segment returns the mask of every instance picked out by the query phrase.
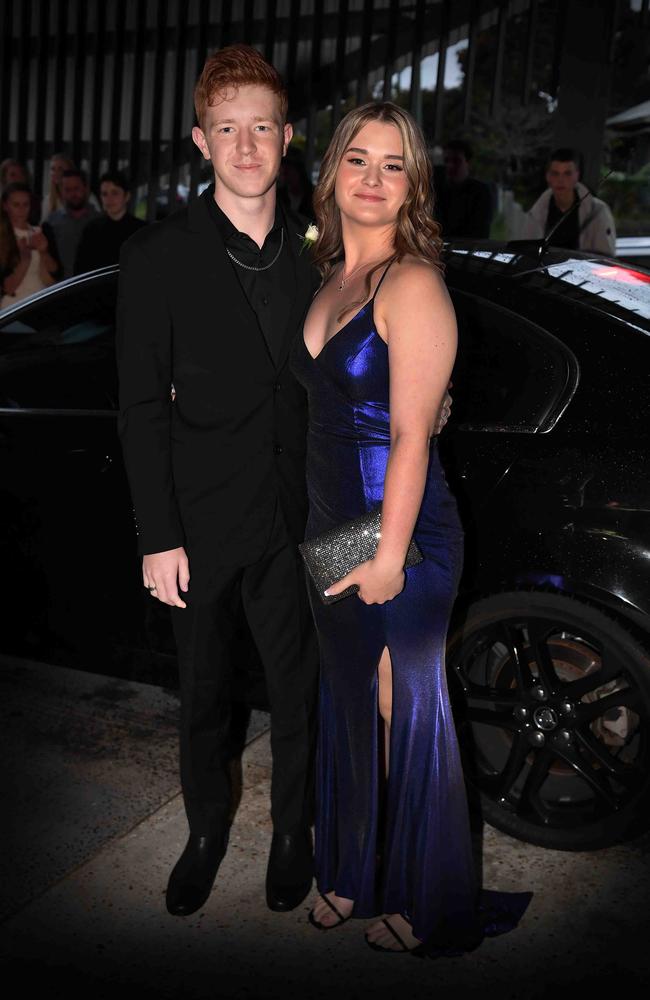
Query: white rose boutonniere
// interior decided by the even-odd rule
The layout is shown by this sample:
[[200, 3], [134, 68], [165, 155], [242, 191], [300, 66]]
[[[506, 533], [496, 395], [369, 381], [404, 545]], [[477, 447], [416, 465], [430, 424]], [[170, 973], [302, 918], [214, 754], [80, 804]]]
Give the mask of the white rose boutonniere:
[[313, 223], [309, 225], [302, 238], [301, 252], [307, 248], [311, 248], [317, 240], [319, 236], [319, 232], [317, 226]]

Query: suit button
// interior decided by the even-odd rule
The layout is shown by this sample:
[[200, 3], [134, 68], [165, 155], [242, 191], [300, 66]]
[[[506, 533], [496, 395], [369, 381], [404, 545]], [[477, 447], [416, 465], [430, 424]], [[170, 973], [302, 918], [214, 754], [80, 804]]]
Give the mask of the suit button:
[[283, 448], [281, 445], [277, 444], [274, 447], [274, 454], [279, 455], [283, 453]]
[[280, 391], [281, 387], [281, 383], [277, 382], [276, 382], [273, 387], [274, 392], [276, 392]]

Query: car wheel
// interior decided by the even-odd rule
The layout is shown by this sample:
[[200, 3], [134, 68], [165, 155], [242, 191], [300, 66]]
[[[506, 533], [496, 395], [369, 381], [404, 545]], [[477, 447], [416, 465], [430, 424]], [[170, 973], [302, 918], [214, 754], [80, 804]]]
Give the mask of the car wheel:
[[462, 684], [465, 697], [457, 722], [468, 785], [479, 792], [484, 819], [497, 828], [524, 841], [561, 850], [581, 850], [609, 846], [650, 826], [650, 659], [644, 647], [614, 620], [596, 608], [565, 595], [536, 592], [512, 592], [481, 599], [468, 608], [463, 623], [449, 635], [448, 664]]

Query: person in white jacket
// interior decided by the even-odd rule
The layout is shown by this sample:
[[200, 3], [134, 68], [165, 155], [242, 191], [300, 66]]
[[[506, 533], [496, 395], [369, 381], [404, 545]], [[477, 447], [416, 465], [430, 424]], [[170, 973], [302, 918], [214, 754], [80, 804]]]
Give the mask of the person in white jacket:
[[[580, 182], [580, 155], [575, 149], [559, 148], [550, 153], [546, 173], [546, 179], [549, 187], [537, 200], [527, 213], [523, 236], [527, 239], [543, 239], [557, 225], [551, 240], [551, 245], [614, 256], [616, 248], [616, 236], [614, 220], [611, 211], [605, 202], [591, 194], [588, 188]], [[577, 210], [572, 211], [577, 200], [579, 204]]]

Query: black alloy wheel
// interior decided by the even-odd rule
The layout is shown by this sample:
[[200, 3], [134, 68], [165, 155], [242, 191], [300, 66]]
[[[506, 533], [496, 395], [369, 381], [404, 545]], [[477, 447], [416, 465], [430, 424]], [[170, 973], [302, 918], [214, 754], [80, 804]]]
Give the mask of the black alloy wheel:
[[480, 795], [483, 816], [491, 825], [521, 840], [560, 850], [583, 850], [609, 846], [650, 827], [650, 659], [645, 649], [620, 625], [595, 607], [564, 595], [538, 592], [511, 592], [483, 599], [470, 606], [463, 623], [450, 636], [447, 650], [448, 664], [461, 682], [466, 697], [457, 722], [467, 781]]

